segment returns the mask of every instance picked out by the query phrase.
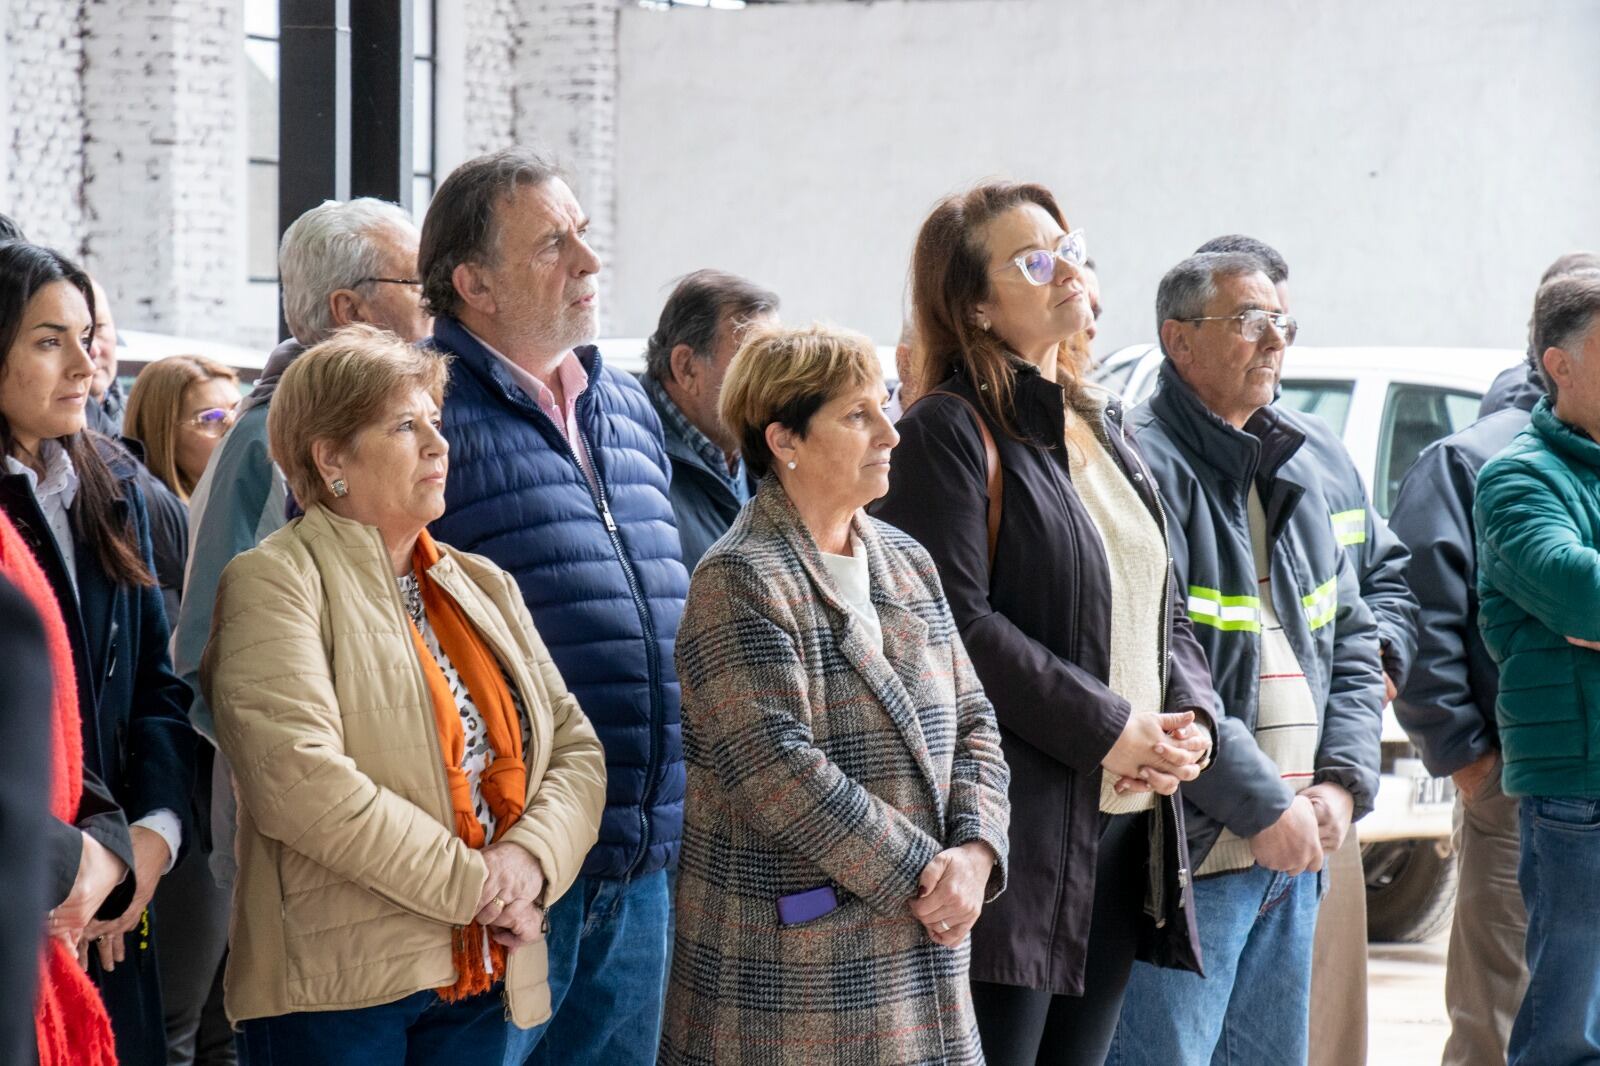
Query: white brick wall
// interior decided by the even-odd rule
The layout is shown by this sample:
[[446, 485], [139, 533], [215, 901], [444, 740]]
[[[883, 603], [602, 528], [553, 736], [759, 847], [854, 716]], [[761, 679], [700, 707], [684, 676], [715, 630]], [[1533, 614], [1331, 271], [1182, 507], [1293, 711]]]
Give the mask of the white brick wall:
[[7, 42], [8, 62], [5, 71], [9, 101], [4, 123], [9, 197], [0, 209], [15, 218], [30, 238], [76, 257], [81, 251], [85, 124], [83, 118], [81, 4], [73, 0], [0, 0]]
[[[79, 258], [105, 283], [123, 326], [206, 337], [240, 337], [246, 266], [241, 5], [238, 0], [0, 0], [0, 22], [5, 34], [4, 92], [0, 94], [0, 210], [17, 217], [31, 237]], [[577, 193], [593, 219], [593, 241], [603, 257], [615, 247], [615, 129], [618, 11], [632, 0], [438, 0], [459, 5], [462, 32], [459, 149], [466, 157], [514, 143], [531, 144], [555, 156], [572, 173]]]
[[83, 100], [87, 132], [83, 230], [86, 265], [104, 283], [122, 324], [163, 332], [203, 337], [234, 336], [236, 310], [245, 272], [242, 197], [244, 143], [240, 118], [242, 24], [237, 5], [207, 0], [89, 0], [85, 5]]
[[[572, 176], [576, 195], [591, 219], [590, 242], [602, 259], [607, 259], [615, 245], [615, 138], [619, 9], [628, 0], [523, 0], [527, 23], [517, 55], [515, 135], [518, 142], [549, 152]], [[602, 331], [612, 319], [602, 299]]]
[[514, 139], [516, 58], [525, 24], [517, 0], [464, 0], [465, 43], [464, 86], [464, 151], [467, 158], [505, 147]]

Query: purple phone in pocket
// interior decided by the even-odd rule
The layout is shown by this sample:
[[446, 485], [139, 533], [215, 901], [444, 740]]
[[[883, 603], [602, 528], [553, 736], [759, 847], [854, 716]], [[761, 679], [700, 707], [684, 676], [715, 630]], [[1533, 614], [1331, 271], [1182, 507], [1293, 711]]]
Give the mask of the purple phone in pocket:
[[821, 918], [838, 908], [840, 904], [835, 887], [826, 885], [817, 888], [779, 897], [776, 904], [780, 925], [795, 925]]

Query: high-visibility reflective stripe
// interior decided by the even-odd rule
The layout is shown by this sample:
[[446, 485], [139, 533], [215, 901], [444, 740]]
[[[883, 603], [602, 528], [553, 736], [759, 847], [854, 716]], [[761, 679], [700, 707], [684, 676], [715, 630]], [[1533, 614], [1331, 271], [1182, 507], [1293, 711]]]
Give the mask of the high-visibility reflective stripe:
[[1224, 596], [1217, 590], [1192, 585], [1189, 589], [1188, 608], [1191, 621], [1214, 627], [1224, 631], [1239, 631], [1260, 632], [1260, 599], [1254, 596]]
[[1338, 602], [1336, 578], [1331, 578], [1310, 594], [1302, 597], [1302, 601], [1309, 628], [1314, 631], [1333, 621], [1337, 611]]
[[1333, 532], [1339, 546], [1349, 546], [1366, 543], [1366, 510], [1360, 508], [1331, 514], [1330, 519]]

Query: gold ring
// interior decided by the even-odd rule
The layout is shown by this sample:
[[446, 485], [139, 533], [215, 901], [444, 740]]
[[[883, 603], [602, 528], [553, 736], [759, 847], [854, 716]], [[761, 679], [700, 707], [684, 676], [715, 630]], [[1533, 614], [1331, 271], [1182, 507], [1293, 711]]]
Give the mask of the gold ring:
[[941, 920], [940, 927], [941, 932], [950, 932], [951, 927], [947, 921]]
[[507, 906], [506, 902], [497, 896], [491, 898], [491, 903], [497, 904], [500, 909], [504, 910]]

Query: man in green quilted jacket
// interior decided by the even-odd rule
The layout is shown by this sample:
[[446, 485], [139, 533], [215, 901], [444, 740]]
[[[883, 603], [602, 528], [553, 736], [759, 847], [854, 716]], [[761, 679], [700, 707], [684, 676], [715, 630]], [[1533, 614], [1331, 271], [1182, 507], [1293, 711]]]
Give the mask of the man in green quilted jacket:
[[1591, 271], [1552, 280], [1536, 297], [1531, 357], [1549, 392], [1534, 408], [1531, 425], [1481, 470], [1474, 513], [1478, 542], [1480, 628], [1501, 675], [1496, 711], [1504, 756], [1503, 789], [1520, 800], [1521, 849], [1519, 882], [1528, 913], [1527, 949], [1530, 983], [1511, 1031], [1508, 1065], [1600, 1062], [1600, 739], [1600, 353], [1600, 272]]

